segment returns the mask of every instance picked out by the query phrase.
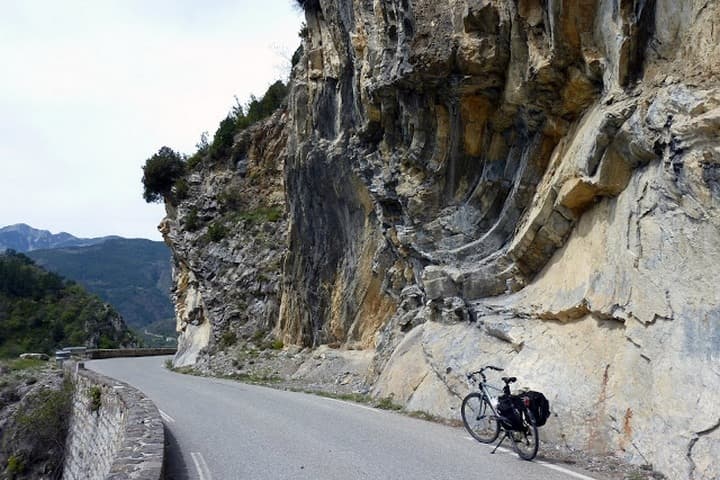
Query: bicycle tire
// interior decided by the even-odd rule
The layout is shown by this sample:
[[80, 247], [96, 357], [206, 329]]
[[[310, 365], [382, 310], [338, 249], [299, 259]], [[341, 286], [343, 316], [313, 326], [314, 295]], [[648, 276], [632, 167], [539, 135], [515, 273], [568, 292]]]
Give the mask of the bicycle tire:
[[539, 442], [538, 431], [535, 420], [531, 412], [525, 407], [522, 412], [523, 424], [523, 430], [510, 432], [510, 437], [512, 441], [514, 449], [520, 458], [529, 461], [535, 458], [537, 454], [539, 446]]
[[473, 438], [482, 443], [491, 443], [497, 439], [499, 435], [500, 427], [496, 417], [486, 398], [480, 393], [475, 392], [467, 395], [463, 400], [461, 408], [461, 413], [464, 426]]

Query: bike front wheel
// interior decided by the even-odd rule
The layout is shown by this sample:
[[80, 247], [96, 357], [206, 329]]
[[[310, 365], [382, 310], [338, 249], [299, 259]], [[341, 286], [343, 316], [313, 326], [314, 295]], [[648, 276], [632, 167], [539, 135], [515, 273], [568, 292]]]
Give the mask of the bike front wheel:
[[462, 403], [461, 412], [464, 426], [473, 438], [482, 443], [490, 443], [498, 438], [500, 428], [496, 417], [486, 398], [480, 393], [471, 393], [464, 398]]
[[510, 434], [515, 451], [523, 460], [532, 460], [537, 455], [539, 444], [538, 430], [531, 412], [525, 408], [522, 413], [523, 422], [522, 426], [522, 430], [509, 432]]

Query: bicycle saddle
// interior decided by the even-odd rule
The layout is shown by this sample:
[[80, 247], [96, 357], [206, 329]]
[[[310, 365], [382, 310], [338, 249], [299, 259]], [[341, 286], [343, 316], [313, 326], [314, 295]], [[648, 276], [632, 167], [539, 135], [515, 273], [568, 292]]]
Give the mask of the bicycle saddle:
[[501, 380], [507, 384], [509, 384], [517, 381], [517, 378], [515, 377], [502, 377]]

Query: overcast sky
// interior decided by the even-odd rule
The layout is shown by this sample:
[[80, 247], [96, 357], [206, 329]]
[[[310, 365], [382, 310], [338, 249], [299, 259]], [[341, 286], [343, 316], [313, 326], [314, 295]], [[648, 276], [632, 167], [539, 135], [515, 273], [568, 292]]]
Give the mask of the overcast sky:
[[108, 235], [162, 239], [156, 228], [164, 215], [164, 206], [142, 201], [141, 166], [163, 144], [185, 153], [193, 152], [203, 130], [212, 135], [233, 104], [235, 94], [244, 102], [253, 94], [260, 96], [271, 83], [288, 75], [290, 57], [300, 41], [298, 35], [303, 18], [292, 0], [212, 0], [0, 0], [0, 227], [21, 222], [57, 233], [62, 230], [83, 238]]

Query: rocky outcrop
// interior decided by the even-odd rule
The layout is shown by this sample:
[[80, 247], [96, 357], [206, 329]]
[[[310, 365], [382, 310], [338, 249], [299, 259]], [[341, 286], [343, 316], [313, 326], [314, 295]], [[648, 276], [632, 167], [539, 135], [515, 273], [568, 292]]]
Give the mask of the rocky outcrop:
[[65, 440], [68, 429], [72, 395], [72, 384], [64, 379], [61, 371], [52, 364], [48, 364], [43, 361], [11, 361], [3, 360], [0, 365], [0, 477], [21, 480], [30, 480], [44, 478], [58, 478], [62, 477]]
[[[214, 352], [220, 342], [233, 345], [239, 338], [263, 336], [275, 329], [280, 303], [279, 294], [280, 274], [285, 248], [286, 225], [283, 174], [285, 155], [287, 113], [279, 111], [271, 118], [236, 135], [231, 158], [217, 160], [207, 157], [186, 176], [188, 192], [182, 200], [167, 204], [168, 215], [159, 227], [174, 255], [174, 298], [178, 323], [179, 341], [175, 364], [179, 366], [197, 363], [199, 352]], [[205, 354], [199, 359], [206, 362], [209, 357]]]
[[[713, 454], [720, 446], [720, 415], [711, 397], [720, 389], [718, 292], [712, 284], [714, 265], [720, 265], [718, 166], [720, 162], [720, 3], [696, 0], [597, 0], [553, 1], [519, 0], [379, 1], [322, 0], [306, 3], [307, 26], [302, 57], [293, 72], [287, 127], [277, 138], [287, 143], [283, 182], [272, 176], [279, 192], [284, 187], [288, 222], [272, 230], [286, 257], [272, 277], [274, 309], [236, 308], [245, 325], [260, 322], [288, 343], [375, 351], [367, 379], [376, 397], [391, 396], [411, 409], [453, 418], [466, 391], [463, 372], [488, 363], [502, 364], [527, 386], [547, 392], [555, 415], [542, 430], [546, 438], [564, 447], [614, 454], [634, 463], [650, 463], [671, 478], [716, 478], [720, 473]], [[179, 264], [205, 266], [180, 270], [179, 283], [199, 287], [178, 289], [179, 319], [201, 339], [192, 349], [217, 342], [237, 305], [238, 279], [247, 273], [257, 279], [264, 267], [236, 262], [231, 255], [177, 240], [194, 235], [172, 224], [185, 214], [183, 203], [165, 224]], [[223, 184], [234, 181], [216, 169], [194, 179], [193, 203], [209, 216]], [[257, 233], [238, 225], [237, 242]]]

